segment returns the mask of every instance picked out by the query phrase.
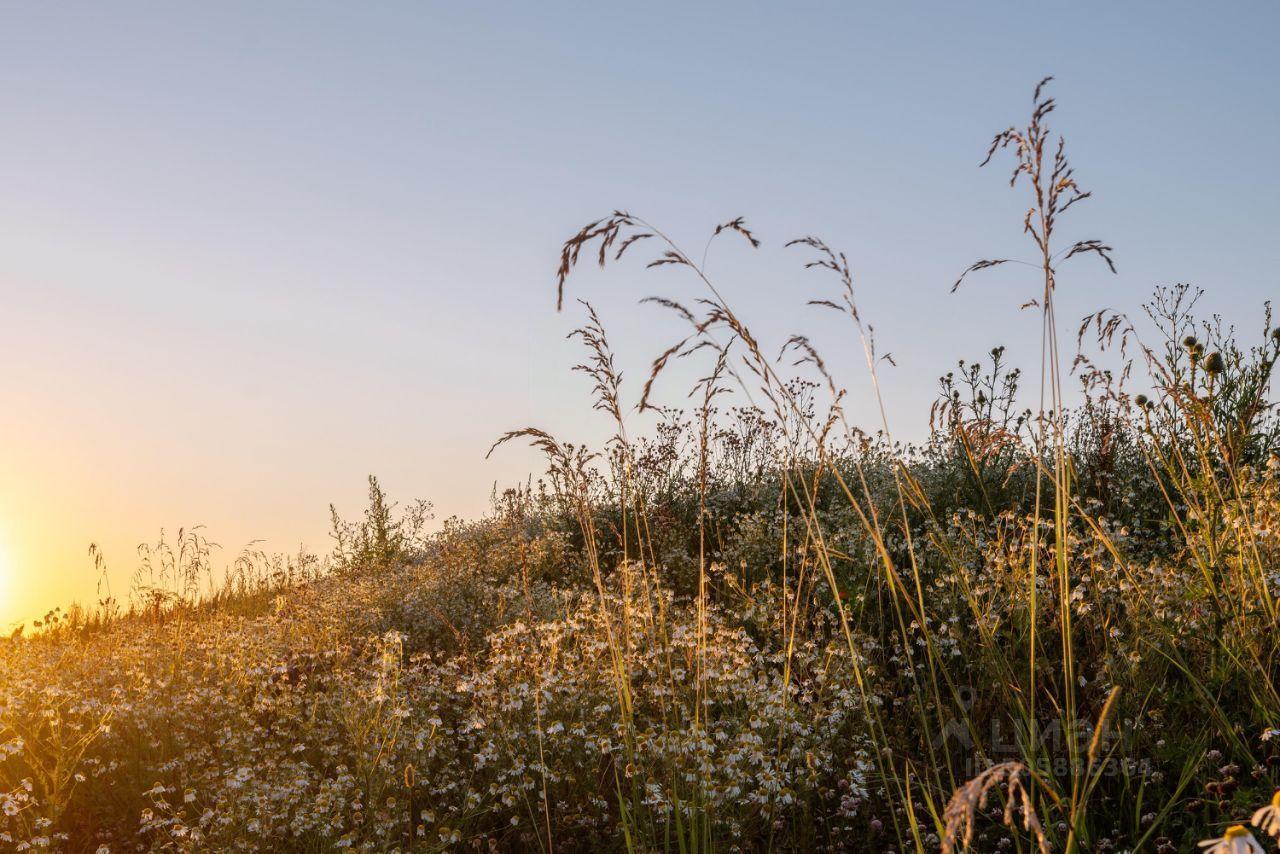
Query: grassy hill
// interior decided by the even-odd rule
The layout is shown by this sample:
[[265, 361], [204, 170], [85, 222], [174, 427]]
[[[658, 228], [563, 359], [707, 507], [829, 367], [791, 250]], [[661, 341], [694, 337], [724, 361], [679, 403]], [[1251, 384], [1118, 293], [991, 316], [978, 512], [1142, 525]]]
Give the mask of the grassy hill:
[[[661, 303], [689, 324], [687, 336], [661, 351], [640, 396], [621, 384], [603, 326], [592, 311], [580, 331], [596, 407], [617, 421], [616, 438], [594, 452], [530, 428], [504, 436], [544, 450], [549, 471], [536, 485], [497, 495], [491, 515], [427, 534], [422, 504], [397, 513], [371, 478], [369, 511], [353, 523], [334, 517], [336, 552], [324, 560], [245, 554], [215, 586], [199, 530], [148, 550], [128, 601], [58, 615], [0, 644], [0, 835], [8, 845], [76, 850], [735, 850], [1184, 850], [1212, 835], [1230, 852], [1277, 829], [1280, 719], [1280, 421], [1270, 396], [1280, 337], [1267, 315], [1260, 338], [1242, 342], [1216, 319], [1198, 320], [1197, 292], [1182, 286], [1156, 291], [1145, 337], [1125, 315], [1097, 314], [1079, 328], [1079, 358], [1061, 357], [1053, 301], [1061, 264], [1080, 255], [1111, 263], [1101, 241], [1056, 245], [1052, 230], [1067, 208], [1086, 198], [1043, 123], [1052, 105], [1039, 92], [1030, 124], [996, 136], [992, 152], [1010, 151], [1033, 203], [1025, 228], [1043, 262], [1044, 383], [1033, 411], [999, 348], [941, 378], [929, 440], [912, 448], [848, 424], [842, 387], [811, 341], [796, 335], [774, 359], [692, 258], [644, 222], [622, 211], [586, 227], [563, 247], [560, 293], [581, 256], [607, 263], [647, 246], [653, 264], [684, 267], [706, 290], [699, 304]], [[703, 360], [689, 413], [666, 412], [654, 435], [632, 438], [624, 425], [673, 359]], [[831, 301], [863, 339], [873, 377], [879, 364], [844, 255], [805, 237], [812, 265], [835, 278]], [[758, 242], [740, 218], [718, 227], [713, 238]], [[1080, 383], [1079, 405], [1066, 407], [1065, 381]]]

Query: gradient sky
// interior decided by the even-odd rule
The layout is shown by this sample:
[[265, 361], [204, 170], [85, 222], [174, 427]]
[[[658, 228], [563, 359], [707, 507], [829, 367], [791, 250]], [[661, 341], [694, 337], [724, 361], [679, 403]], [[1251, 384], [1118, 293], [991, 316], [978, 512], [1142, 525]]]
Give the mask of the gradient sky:
[[[483, 513], [491, 490], [541, 468], [533, 455], [514, 449], [483, 459], [495, 435], [530, 422], [577, 440], [601, 436], [567, 333], [581, 315], [553, 311], [558, 245], [585, 222], [623, 206], [699, 248], [714, 224], [744, 214], [766, 243], [756, 254], [728, 242], [713, 253], [710, 268], [767, 340], [810, 329], [853, 385], [856, 415], [867, 391], [845, 330], [803, 305], [828, 286], [780, 244], [812, 231], [847, 251], [859, 278], [861, 308], [899, 364], [884, 377], [894, 427], [908, 437], [921, 434], [937, 378], [956, 360], [1005, 343], [1017, 362], [1036, 364], [1038, 323], [1016, 307], [1036, 289], [1026, 271], [1006, 266], [952, 297], [949, 284], [975, 258], [1027, 253], [1017, 231], [1026, 202], [1006, 189], [1006, 169], [977, 170], [992, 132], [1024, 118], [1035, 80], [1054, 73], [1060, 127], [1082, 182], [1097, 195], [1064, 226], [1070, 238], [1102, 237], [1116, 247], [1117, 277], [1087, 259], [1063, 276], [1060, 313], [1067, 321], [1104, 306], [1135, 310], [1154, 285], [1187, 280], [1209, 289], [1207, 305], [1253, 329], [1261, 301], [1277, 294], [1279, 9], [1275, 4], [1146, 3], [722, 4], [377, 3], [7, 3], [0, 8], [0, 623], [95, 593], [88, 542], [102, 544], [118, 594], [126, 588], [139, 540], [202, 522], [227, 561], [257, 537], [272, 549], [327, 548], [327, 502], [358, 513], [367, 473], [377, 473], [393, 496], [433, 500], [439, 516]], [[639, 296], [694, 293], [678, 270], [641, 271], [637, 259], [610, 275], [583, 274], [569, 289], [599, 308], [634, 387], [676, 328]]]

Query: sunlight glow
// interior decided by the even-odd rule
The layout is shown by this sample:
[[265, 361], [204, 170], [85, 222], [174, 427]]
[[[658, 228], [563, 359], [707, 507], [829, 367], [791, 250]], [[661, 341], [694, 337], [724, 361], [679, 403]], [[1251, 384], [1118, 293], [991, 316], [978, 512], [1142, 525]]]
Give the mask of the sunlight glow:
[[10, 619], [14, 603], [10, 600], [13, 593], [10, 574], [11, 570], [11, 564], [5, 538], [0, 534], [0, 620], [6, 620]]

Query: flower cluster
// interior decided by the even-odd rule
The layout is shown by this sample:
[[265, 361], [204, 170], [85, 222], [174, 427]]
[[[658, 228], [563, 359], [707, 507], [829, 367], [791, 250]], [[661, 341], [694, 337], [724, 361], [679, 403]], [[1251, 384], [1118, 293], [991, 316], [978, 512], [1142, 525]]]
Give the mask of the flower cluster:
[[825, 835], [847, 833], [868, 798], [871, 752], [863, 732], [863, 696], [854, 683], [849, 647], [827, 625], [787, 645], [782, 635], [749, 632], [750, 610], [771, 611], [767, 601], [743, 602], [739, 612], [682, 601], [648, 584], [591, 595], [576, 592], [485, 590], [503, 609], [481, 641], [440, 650], [414, 636], [479, 619], [466, 593], [451, 598], [440, 571], [419, 566], [399, 569], [377, 579], [337, 577], [307, 585], [252, 616], [215, 613], [154, 622], [125, 620], [78, 639], [39, 636], [1, 646], [0, 834], [11, 845], [123, 850], [351, 847], [366, 850], [444, 847], [463, 840], [523, 848], [546, 836], [619, 844], [624, 810], [637, 823], [704, 822], [723, 839], [775, 835], [799, 816], [815, 817]]

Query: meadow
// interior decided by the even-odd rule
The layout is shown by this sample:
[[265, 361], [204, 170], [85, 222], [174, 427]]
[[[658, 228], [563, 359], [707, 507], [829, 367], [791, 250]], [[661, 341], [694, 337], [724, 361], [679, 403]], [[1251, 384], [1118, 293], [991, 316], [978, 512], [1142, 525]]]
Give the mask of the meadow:
[[[600, 449], [572, 445], [536, 428], [515, 429], [496, 443], [530, 442], [547, 456], [542, 479], [496, 495], [488, 517], [431, 529], [428, 505], [394, 506], [371, 477], [368, 511], [351, 522], [333, 512], [334, 553], [275, 557], [248, 549], [220, 576], [200, 528], [145, 548], [129, 594], [51, 615], [0, 643], [0, 841], [19, 850], [594, 850], [1093, 851], [1273, 851], [1280, 828], [1280, 635], [1280, 418], [1270, 396], [1280, 337], [1265, 305], [1256, 330], [1238, 334], [1205, 308], [1212, 299], [1186, 284], [1161, 287], [1133, 313], [1057, 318], [1054, 297], [1075, 263], [1112, 264], [1112, 249], [1100, 240], [1061, 240], [1059, 233], [1088, 199], [1048, 123], [1055, 105], [1041, 84], [1028, 120], [995, 136], [988, 158], [1027, 199], [1024, 232], [1035, 285], [1025, 316], [1043, 327], [1044, 356], [1032, 382], [997, 348], [941, 377], [927, 441], [899, 444], [878, 413], [849, 413], [839, 371], [801, 334], [768, 351], [698, 259], [641, 218], [621, 210], [588, 225], [564, 243], [556, 288], [561, 306], [574, 306], [573, 273], [579, 262], [679, 268], [702, 288], [696, 303], [652, 298], [686, 329], [679, 339], [661, 343], [643, 384], [622, 383], [603, 323], [588, 304], [579, 330], [592, 407], [613, 420], [617, 434]], [[845, 256], [813, 236], [789, 244], [825, 294], [816, 307], [844, 315], [877, 390], [885, 362], [857, 305], [857, 276]], [[674, 363], [699, 366], [686, 411], [658, 409], [656, 430], [634, 436], [627, 425], [668, 382]], [[751, 253], [761, 242], [743, 219], [728, 220], [709, 236]], [[955, 285], [1005, 262], [978, 260]]]

